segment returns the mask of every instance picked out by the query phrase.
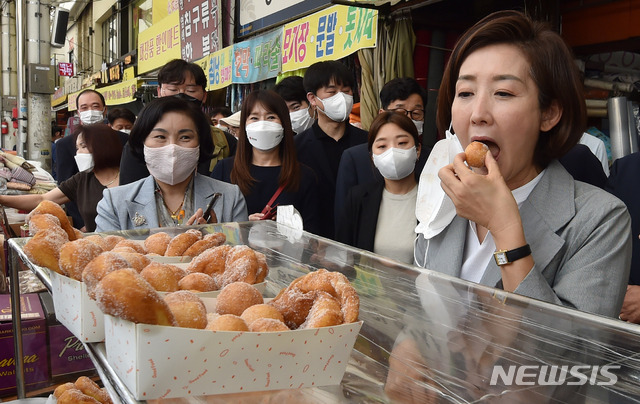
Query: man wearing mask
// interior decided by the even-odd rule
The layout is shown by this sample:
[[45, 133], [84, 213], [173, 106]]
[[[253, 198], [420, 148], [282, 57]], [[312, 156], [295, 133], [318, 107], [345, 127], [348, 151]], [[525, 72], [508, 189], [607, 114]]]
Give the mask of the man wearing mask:
[[[79, 93], [76, 99], [77, 109], [80, 125], [87, 125], [99, 123], [105, 123], [105, 114], [107, 110], [103, 95], [97, 91], [91, 89], [87, 89]], [[68, 179], [79, 171], [75, 158], [76, 154], [76, 145], [74, 136], [67, 136], [56, 142], [56, 170], [58, 184]], [[79, 229], [84, 227], [84, 222], [74, 202], [70, 202], [65, 205], [68, 215], [72, 216], [74, 227]], [[127, 142], [128, 136], [124, 133], [119, 133], [120, 139], [123, 145]]]
[[355, 81], [351, 71], [342, 63], [335, 61], [316, 62], [310, 66], [306, 72], [303, 81], [308, 101], [317, 112], [317, 119], [311, 128], [295, 136], [294, 140], [299, 161], [313, 169], [318, 179], [318, 194], [322, 196], [322, 202], [319, 210], [320, 224], [318, 234], [330, 238], [334, 238], [334, 201], [339, 162], [343, 152], [348, 148], [367, 141], [367, 132], [353, 126], [349, 124], [348, 120], [353, 104], [353, 89], [355, 85]]
[[[202, 69], [199, 65], [180, 59], [174, 59], [163, 66], [158, 73], [158, 97], [174, 96], [188, 102], [192, 102], [200, 106], [206, 101], [207, 95], [206, 89], [207, 79]], [[208, 177], [216, 163], [224, 158], [234, 155], [237, 144], [237, 140], [231, 135], [212, 125], [211, 134], [214, 145], [213, 156], [211, 160], [202, 162], [198, 167], [198, 172]], [[120, 185], [124, 185], [146, 177], [150, 174], [145, 163], [131, 152], [130, 148], [127, 144], [123, 150], [120, 169]]]
[[274, 87], [274, 91], [280, 95], [284, 99], [289, 110], [292, 127], [295, 134], [299, 134], [308, 129], [313, 125], [315, 112], [311, 107], [307, 99], [303, 83], [303, 78], [299, 76], [290, 76], [282, 80]]
[[129, 135], [133, 126], [135, 122], [136, 118], [135, 114], [126, 108], [113, 108], [109, 110], [107, 115], [108, 125], [113, 129], [124, 133]]

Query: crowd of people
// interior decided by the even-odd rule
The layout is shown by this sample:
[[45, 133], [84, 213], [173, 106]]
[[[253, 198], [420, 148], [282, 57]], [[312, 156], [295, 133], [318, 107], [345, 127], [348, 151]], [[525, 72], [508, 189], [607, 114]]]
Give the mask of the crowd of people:
[[[224, 105], [205, 116], [201, 108], [206, 99], [206, 77], [199, 65], [177, 59], [166, 64], [158, 73], [158, 96], [136, 116], [126, 109], [108, 109], [100, 92], [85, 89], [77, 98], [80, 125], [74, 134], [56, 141], [55, 166], [59, 187], [44, 195], [0, 197], [1, 204], [28, 210], [45, 198], [65, 205], [76, 226], [89, 232], [234, 221], [274, 219], [274, 205], [293, 205], [301, 214], [306, 231], [411, 264], [560, 305], [640, 323], [640, 283], [640, 241], [636, 235], [640, 232], [638, 194], [630, 184], [640, 168], [638, 154], [616, 161], [607, 180], [599, 160], [584, 146], [578, 145], [587, 123], [581, 80], [568, 47], [557, 33], [517, 12], [499, 12], [485, 18], [462, 35], [449, 58], [439, 91], [436, 124], [448, 143], [460, 147], [438, 171], [439, 183], [455, 208], [444, 226], [429, 234], [419, 231], [415, 205], [430, 195], [420, 195], [422, 171], [433, 157], [421, 139], [428, 95], [412, 77], [391, 80], [380, 90], [380, 110], [367, 132], [349, 124], [356, 84], [353, 72], [337, 60], [314, 63], [303, 76], [283, 78], [272, 90], [257, 90], [245, 97], [241, 109], [234, 113]], [[484, 171], [470, 170], [462, 150], [474, 140], [488, 145]], [[221, 194], [210, 215], [203, 211], [217, 192]]]

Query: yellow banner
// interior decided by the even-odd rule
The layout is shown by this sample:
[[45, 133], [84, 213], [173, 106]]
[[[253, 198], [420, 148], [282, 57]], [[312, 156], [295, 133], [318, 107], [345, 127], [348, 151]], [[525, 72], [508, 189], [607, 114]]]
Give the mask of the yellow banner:
[[65, 88], [63, 87], [59, 87], [51, 97], [51, 101], [52, 107], [60, 105], [67, 101], [67, 95], [65, 92]]
[[169, 15], [179, 10], [179, 0], [152, 0], [152, 23], [154, 24], [158, 23], [163, 19]]
[[181, 58], [181, 51], [179, 13], [174, 12], [158, 23], [151, 26], [139, 34], [138, 57], [138, 74], [144, 73], [162, 66], [171, 60]]
[[282, 48], [282, 71], [285, 72], [307, 67], [319, 61], [332, 60], [337, 60], [349, 55], [360, 49], [376, 46], [378, 11], [376, 10], [349, 6], [337, 5], [285, 25], [284, 26]]
[[207, 91], [210, 91], [223, 88], [232, 84], [233, 50], [233, 45], [232, 45], [194, 62], [201, 66], [207, 76]]
[[138, 87], [138, 80], [134, 78], [134, 79], [125, 81], [109, 86], [97, 89], [104, 97], [107, 106], [118, 105], [131, 102], [135, 100], [135, 94]]
[[68, 95], [68, 111], [73, 111], [77, 110], [77, 98], [80, 93], [85, 90], [90, 89], [95, 90], [95, 86], [91, 86], [82, 89], [79, 91], [72, 93]]
[[122, 81], [127, 81], [135, 78], [135, 68], [134, 66], [130, 66], [132, 67], [125, 68], [123, 73], [123, 77]]

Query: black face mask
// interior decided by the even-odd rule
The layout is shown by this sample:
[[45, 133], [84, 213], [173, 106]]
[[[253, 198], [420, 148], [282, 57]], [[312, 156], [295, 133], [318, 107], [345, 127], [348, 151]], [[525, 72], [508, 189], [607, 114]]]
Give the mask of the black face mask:
[[202, 101], [198, 99], [183, 93], [180, 93], [170, 96], [183, 101], [190, 102], [198, 106], [202, 106]]

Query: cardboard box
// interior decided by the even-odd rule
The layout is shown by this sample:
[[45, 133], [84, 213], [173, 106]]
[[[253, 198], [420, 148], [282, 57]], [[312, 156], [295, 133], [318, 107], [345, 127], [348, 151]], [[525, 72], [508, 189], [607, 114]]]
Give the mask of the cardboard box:
[[[264, 333], [240, 332], [215, 332], [203, 330], [132, 323], [123, 319], [105, 315], [105, 342], [108, 361], [118, 376], [138, 400], [283, 389], [340, 384], [362, 322], [323, 328]], [[208, 309], [215, 306], [215, 299], [205, 299]]]
[[[49, 382], [49, 364], [48, 360], [45, 317], [37, 294], [25, 294], [20, 296], [21, 302], [21, 310], [24, 371], [24, 379], [27, 390], [35, 389], [47, 386]], [[15, 353], [10, 295], [4, 293], [0, 298], [0, 396], [12, 395], [16, 393]]]
[[51, 276], [52, 292], [56, 317], [58, 321], [62, 324], [75, 336], [82, 342], [100, 342], [104, 340], [104, 315], [95, 301], [89, 298], [86, 286], [83, 282], [78, 281], [52, 271], [50, 271]]

